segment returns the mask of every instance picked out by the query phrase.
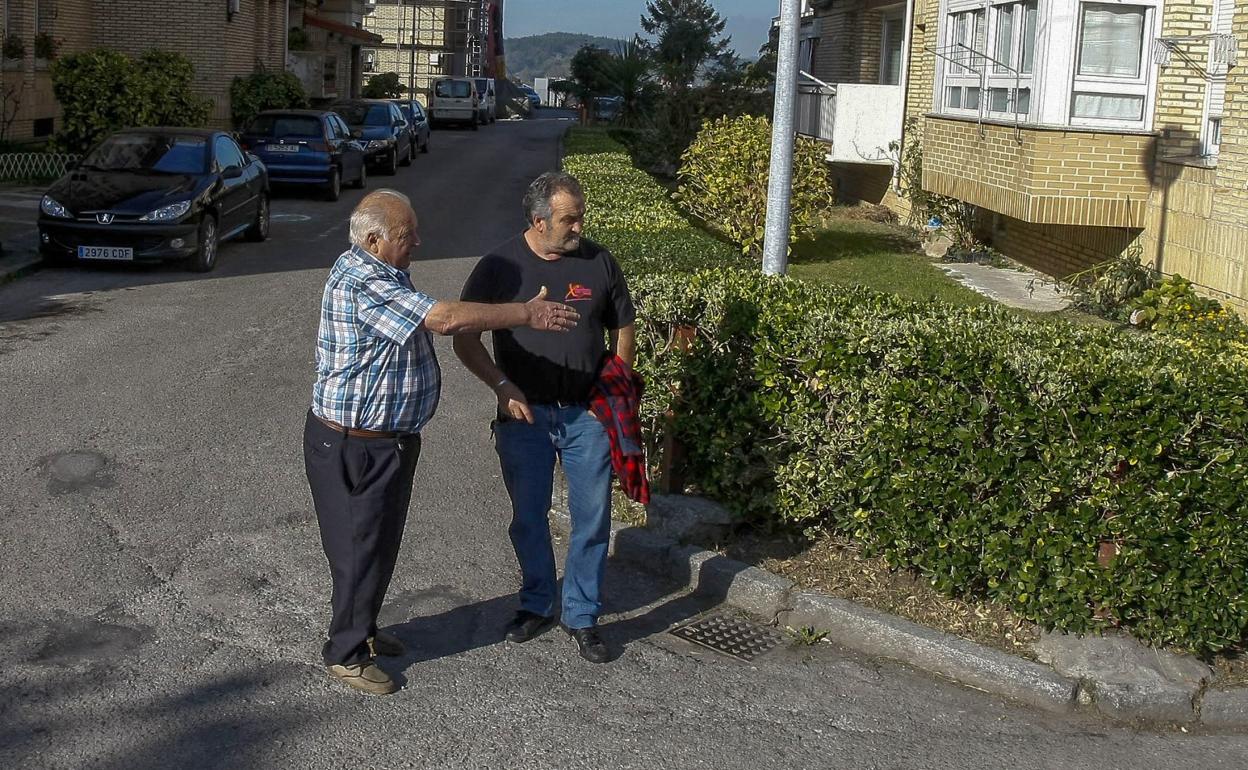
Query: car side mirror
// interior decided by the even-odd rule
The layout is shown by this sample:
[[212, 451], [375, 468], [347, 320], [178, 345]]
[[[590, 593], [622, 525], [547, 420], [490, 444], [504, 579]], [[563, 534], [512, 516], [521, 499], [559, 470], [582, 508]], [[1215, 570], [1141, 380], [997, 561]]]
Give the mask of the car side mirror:
[[392, 127], [399, 128], [406, 128], [407, 124], [405, 120], [395, 120]]
[[363, 131], [360, 129], [351, 129], [350, 136], [355, 139], [360, 139], [363, 135]]
[[222, 170], [222, 179], [233, 179], [241, 177], [243, 174], [243, 167], [228, 167]]

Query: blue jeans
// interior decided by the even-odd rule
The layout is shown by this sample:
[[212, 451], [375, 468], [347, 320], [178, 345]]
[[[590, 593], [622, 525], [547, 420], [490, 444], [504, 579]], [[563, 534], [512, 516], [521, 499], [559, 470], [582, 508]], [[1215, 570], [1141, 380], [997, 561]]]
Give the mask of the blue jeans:
[[596, 622], [601, 609], [600, 592], [608, 549], [612, 474], [609, 439], [604, 426], [583, 406], [530, 405], [535, 423], [511, 420], [496, 423], [495, 441], [504, 480], [512, 502], [513, 518], [509, 533], [522, 571], [521, 608], [545, 617], [554, 616], [557, 578], [548, 520], [552, 497], [554, 461], [559, 456], [568, 485], [568, 502], [572, 531], [565, 565], [562, 604], [562, 623], [570, 629], [592, 627]]

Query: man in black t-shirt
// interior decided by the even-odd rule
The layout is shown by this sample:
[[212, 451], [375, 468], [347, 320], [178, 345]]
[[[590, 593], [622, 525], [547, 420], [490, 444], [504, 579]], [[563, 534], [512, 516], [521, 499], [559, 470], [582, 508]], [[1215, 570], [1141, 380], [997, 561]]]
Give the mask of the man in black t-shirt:
[[476, 302], [510, 302], [542, 292], [579, 310], [580, 324], [569, 332], [555, 335], [518, 328], [492, 332], [494, 358], [486, 351], [479, 333], [456, 335], [453, 348], [462, 362], [495, 392], [499, 404], [494, 439], [514, 512], [509, 532], [522, 570], [521, 608], [507, 629], [506, 638], [520, 644], [548, 629], [555, 621], [557, 576], [548, 523], [556, 455], [561, 460], [568, 486], [568, 502], [572, 525], [560, 607], [562, 625], [577, 642], [581, 655], [592, 662], [604, 663], [610, 655], [595, 628], [601, 607], [600, 590], [606, 559], [610, 524], [611, 478], [610, 444], [605, 428], [588, 409], [589, 396], [604, 354], [609, 350], [632, 366], [634, 355], [634, 309], [619, 265], [605, 248], [581, 237], [586, 205], [578, 180], [567, 174], [550, 171], [534, 180], [523, 200], [528, 229], [482, 257], [465, 284], [461, 299]]

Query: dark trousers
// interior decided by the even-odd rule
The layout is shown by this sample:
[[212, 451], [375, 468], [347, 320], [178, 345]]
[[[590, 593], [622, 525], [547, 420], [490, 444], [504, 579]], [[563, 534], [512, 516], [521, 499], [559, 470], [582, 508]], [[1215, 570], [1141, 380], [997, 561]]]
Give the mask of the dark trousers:
[[421, 442], [418, 434], [394, 438], [360, 438], [347, 436], [317, 420], [309, 410], [305, 425], [304, 442], [305, 468], [315, 506], [323, 548], [329, 563], [332, 579], [332, 616], [323, 654], [326, 664], [354, 664], [370, 658], [366, 640], [377, 632], [376, 623], [396, 563], [406, 519]]

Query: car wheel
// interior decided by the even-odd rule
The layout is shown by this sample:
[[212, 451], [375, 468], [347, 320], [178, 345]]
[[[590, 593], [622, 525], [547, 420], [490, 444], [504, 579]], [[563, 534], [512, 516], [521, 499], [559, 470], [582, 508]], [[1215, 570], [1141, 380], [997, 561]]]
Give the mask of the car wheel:
[[261, 194], [258, 205], [256, 219], [252, 226], [246, 231], [246, 238], [251, 241], [257, 242], [266, 241], [269, 235], [271, 217], [270, 206], [270, 200], [268, 194]]
[[410, 166], [416, 155], [415, 142], [409, 142], [408, 150], [404, 155], [402, 162], [402, 166]]
[[329, 201], [333, 202], [338, 201], [341, 195], [341, 173], [336, 165], [331, 169], [329, 181], [324, 189], [324, 197]]
[[360, 172], [358, 177], [354, 184], [355, 189], [365, 189], [367, 182], [367, 163], [361, 162]]
[[391, 152], [385, 165], [382, 170], [384, 174], [393, 175], [397, 172], [398, 162], [398, 153], [397, 148], [391, 151]]
[[198, 236], [198, 248], [195, 255], [191, 257], [190, 264], [191, 269], [196, 272], [208, 272], [215, 266], [219, 247], [219, 235], [216, 218], [211, 214], [205, 213], [200, 224]]

